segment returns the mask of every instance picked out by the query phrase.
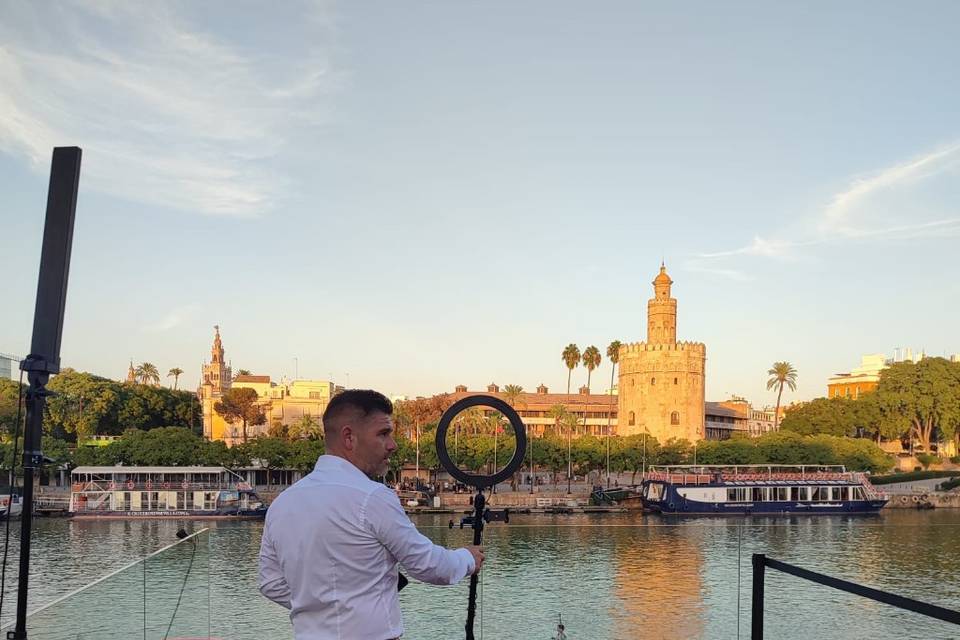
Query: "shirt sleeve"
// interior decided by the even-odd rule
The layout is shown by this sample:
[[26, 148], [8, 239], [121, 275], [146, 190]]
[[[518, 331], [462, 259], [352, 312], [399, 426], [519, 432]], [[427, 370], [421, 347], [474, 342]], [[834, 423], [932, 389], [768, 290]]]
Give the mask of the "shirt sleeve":
[[259, 558], [259, 590], [265, 597], [287, 609], [291, 609], [291, 591], [282, 571], [282, 566], [270, 535], [269, 525], [265, 524], [261, 541], [261, 546]]
[[367, 525], [371, 531], [412, 577], [427, 583], [445, 585], [455, 584], [474, 571], [473, 555], [465, 548], [450, 550], [434, 544], [417, 530], [402, 508], [396, 494], [384, 486], [374, 491], [368, 496], [365, 516]]

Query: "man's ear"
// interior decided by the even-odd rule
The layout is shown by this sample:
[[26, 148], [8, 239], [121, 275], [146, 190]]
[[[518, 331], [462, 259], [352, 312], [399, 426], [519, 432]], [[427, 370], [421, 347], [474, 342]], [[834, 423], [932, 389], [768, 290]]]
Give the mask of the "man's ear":
[[340, 436], [345, 448], [348, 450], [353, 450], [355, 444], [354, 433], [352, 426], [346, 425], [341, 428]]

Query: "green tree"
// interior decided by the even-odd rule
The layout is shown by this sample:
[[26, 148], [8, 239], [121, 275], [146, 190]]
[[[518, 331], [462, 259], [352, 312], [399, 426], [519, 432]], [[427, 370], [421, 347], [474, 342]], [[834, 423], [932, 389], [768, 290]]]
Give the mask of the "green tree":
[[881, 373], [879, 385], [875, 393], [885, 423], [889, 429], [909, 433], [911, 437], [918, 440], [923, 451], [930, 452], [930, 445], [935, 433], [948, 440], [956, 438], [960, 424], [960, 363], [951, 362], [943, 358], [925, 358], [917, 363], [908, 362], [896, 363]]
[[156, 366], [148, 362], [144, 362], [135, 369], [135, 375], [138, 382], [145, 385], [150, 384], [159, 385], [160, 381], [160, 377], [159, 372]]
[[250, 442], [243, 445], [252, 461], [258, 462], [261, 467], [267, 469], [267, 486], [270, 487], [272, 472], [274, 470], [286, 468], [288, 459], [291, 454], [291, 447], [285, 440], [278, 438], [261, 436], [254, 439]]
[[569, 397], [572, 372], [580, 363], [581, 353], [578, 346], [576, 344], [570, 343], [564, 349], [562, 353], [562, 359], [568, 369], [567, 394]]
[[[613, 394], [616, 369], [619, 362], [619, 351], [622, 345], [620, 341], [614, 340], [607, 346], [606, 354], [611, 364], [610, 394]], [[608, 436], [611, 430], [611, 425], [612, 407], [608, 410], [607, 431]]]
[[564, 426], [570, 424], [572, 415], [564, 404], [558, 403], [551, 406], [548, 410], [548, 417], [552, 418], [554, 427], [553, 432], [554, 436], [567, 435]]
[[[562, 359], [568, 369], [567, 393], [567, 401], [569, 401], [571, 378], [573, 369], [577, 367], [580, 362], [581, 354], [578, 346], [573, 343], [569, 343], [564, 349], [562, 353]], [[567, 437], [567, 466], [568, 494], [570, 491], [570, 487], [572, 480], [572, 449], [571, 445], [572, 433], [568, 432]]]
[[[600, 365], [602, 358], [600, 353], [597, 347], [591, 345], [586, 348], [582, 355], [582, 362], [588, 373], [588, 378], [586, 387], [588, 396], [590, 392], [592, 372]], [[587, 430], [586, 419], [586, 411], [584, 411], [583, 425], [585, 434]]]
[[229, 423], [242, 422], [242, 443], [247, 443], [248, 439], [247, 426], [263, 425], [266, 421], [266, 416], [257, 401], [258, 396], [255, 390], [248, 388], [235, 388], [228, 389], [223, 395], [222, 399], [214, 404], [214, 410]]
[[312, 470], [318, 459], [325, 451], [324, 441], [320, 439], [310, 439], [306, 440], [297, 440], [289, 444], [289, 453], [287, 459], [287, 464], [288, 468], [292, 468], [304, 473]]
[[778, 391], [775, 415], [775, 429], [779, 428], [779, 411], [782, 393], [785, 384], [792, 391], [796, 391], [797, 372], [790, 363], [781, 361], [782, 362], [775, 362], [767, 374], [771, 376], [767, 382], [767, 390], [777, 389]]
[[[513, 384], [509, 384], [504, 387], [503, 394], [505, 401], [512, 407], [516, 409], [521, 397], [523, 393], [523, 386]], [[519, 477], [522, 472], [518, 469], [511, 477], [511, 487], [513, 491], [516, 491], [519, 485]], [[530, 435], [529, 426], [527, 429], [527, 446], [530, 451], [530, 460], [532, 460], [533, 450], [533, 444]]]
[[503, 392], [502, 391], [505, 400], [511, 407], [516, 408], [519, 400], [523, 393], [523, 387], [519, 385], [509, 384], [504, 387]]
[[656, 463], [659, 465], [674, 465], [687, 464], [691, 463], [693, 447], [690, 442], [684, 439], [671, 438], [660, 447], [656, 457]]
[[169, 369], [167, 377], [174, 377], [174, 382], [173, 389], [177, 390], [179, 376], [185, 372], [183, 370], [177, 367]]
[[288, 429], [288, 436], [292, 439], [310, 439], [314, 440], [321, 439], [323, 435], [322, 427], [319, 421], [309, 414], [304, 414], [300, 419], [292, 423]]
[[0, 430], [8, 434], [12, 434], [16, 425], [16, 420], [18, 413], [18, 403], [20, 403], [21, 409], [21, 422], [23, 418], [24, 409], [22, 405], [21, 387], [19, 383], [14, 381], [0, 378]]
[[818, 398], [791, 409], [784, 417], [781, 424], [782, 430], [794, 432], [803, 435], [825, 434], [837, 436], [855, 436], [857, 431], [857, 419], [852, 405], [857, 401], [838, 397], [833, 398]]
[[190, 430], [182, 427], [159, 427], [146, 431], [135, 429], [128, 429], [119, 440], [105, 447], [102, 455], [108, 460], [108, 464], [120, 464], [142, 466], [189, 466], [197, 463], [198, 454], [204, 446], [204, 440]]
[[248, 376], [252, 375], [250, 370], [244, 369], [239, 369], [233, 376], [234, 379], [241, 376]]

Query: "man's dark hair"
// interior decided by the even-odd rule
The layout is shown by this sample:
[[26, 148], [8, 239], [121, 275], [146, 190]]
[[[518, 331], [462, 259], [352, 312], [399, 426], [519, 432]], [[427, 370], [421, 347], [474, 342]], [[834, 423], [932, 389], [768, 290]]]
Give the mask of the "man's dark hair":
[[374, 412], [380, 412], [390, 416], [393, 411], [393, 405], [387, 397], [377, 391], [360, 389], [350, 389], [335, 395], [326, 408], [322, 418], [325, 431], [338, 429], [343, 423], [364, 418]]

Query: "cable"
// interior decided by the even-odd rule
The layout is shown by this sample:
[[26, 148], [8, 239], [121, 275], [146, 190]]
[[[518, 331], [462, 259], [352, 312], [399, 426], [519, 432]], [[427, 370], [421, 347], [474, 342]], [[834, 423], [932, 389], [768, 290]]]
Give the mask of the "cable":
[[13, 506], [13, 489], [17, 454], [17, 450], [21, 427], [21, 414], [23, 406], [23, 373], [21, 369], [18, 392], [17, 415], [14, 431], [14, 438], [12, 450], [12, 462], [8, 476], [9, 500], [4, 516], [5, 524], [5, 533], [3, 557], [0, 569], [0, 619], [2, 619], [2, 612], [5, 593], [5, 578], [8, 558], [10, 527], [10, 517]]
[[742, 563], [741, 558], [742, 526], [741, 524], [738, 528], [738, 547], [737, 580], [737, 639], [740, 640], [740, 628], [741, 606], [741, 567]]
[[187, 570], [185, 574], [183, 583], [180, 589], [175, 607], [169, 623], [163, 638], [165, 640], [168, 638], [177, 614], [187, 583], [189, 579], [197, 549], [197, 544], [195, 539], [191, 539], [191, 541], [193, 548], [191, 553]]

